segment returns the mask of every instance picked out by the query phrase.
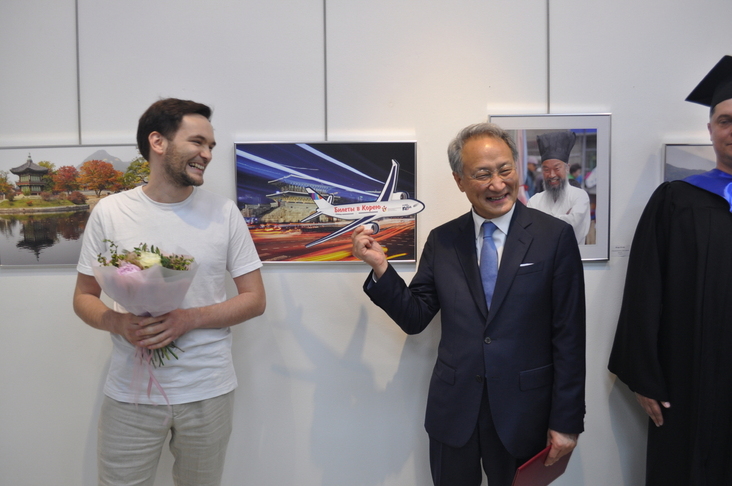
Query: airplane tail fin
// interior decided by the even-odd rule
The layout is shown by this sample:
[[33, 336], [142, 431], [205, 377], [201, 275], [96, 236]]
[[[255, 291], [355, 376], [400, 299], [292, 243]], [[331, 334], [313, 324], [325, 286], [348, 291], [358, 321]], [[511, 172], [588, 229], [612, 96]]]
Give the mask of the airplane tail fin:
[[315, 219], [322, 215], [322, 211], [330, 207], [332, 202], [333, 196], [331, 195], [326, 198], [324, 198], [318, 193], [308, 186], [306, 189], [309, 194], [316, 205], [317, 206], [317, 210], [299, 222], [307, 222]]
[[328, 196], [327, 199], [322, 196], [311, 188], [306, 188], [306, 189], [310, 195], [313, 201], [316, 205], [320, 211], [331, 206], [332, 196]]
[[392, 159], [392, 165], [387, 179], [381, 192], [376, 201], [386, 201], [390, 200], [392, 195], [396, 190], [398, 178], [399, 164], [395, 159]]

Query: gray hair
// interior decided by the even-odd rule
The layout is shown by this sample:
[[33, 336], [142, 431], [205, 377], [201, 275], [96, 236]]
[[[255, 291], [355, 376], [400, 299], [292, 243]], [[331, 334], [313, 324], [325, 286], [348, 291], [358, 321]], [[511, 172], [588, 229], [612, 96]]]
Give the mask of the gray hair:
[[472, 138], [479, 137], [489, 137], [504, 141], [511, 151], [514, 163], [515, 164], [518, 158], [518, 152], [515, 143], [507, 131], [492, 123], [484, 122], [470, 125], [461, 130], [448, 146], [448, 156], [451, 169], [454, 173], [461, 174], [463, 169], [462, 151], [466, 142]]

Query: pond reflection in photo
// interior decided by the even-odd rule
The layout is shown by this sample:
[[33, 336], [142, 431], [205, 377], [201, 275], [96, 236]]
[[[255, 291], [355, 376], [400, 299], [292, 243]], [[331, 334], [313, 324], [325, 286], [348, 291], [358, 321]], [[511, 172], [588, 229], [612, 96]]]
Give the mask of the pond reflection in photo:
[[[40, 211], [0, 212], [0, 266], [57, 265], [76, 265], [80, 252], [83, 232], [90, 214], [89, 210], [62, 212]], [[135, 144], [108, 144], [103, 145], [33, 146], [0, 148], [0, 171], [9, 174], [9, 181], [16, 185], [20, 182], [19, 176], [10, 171], [20, 167], [30, 159], [36, 163], [47, 162], [57, 170], [63, 167], [72, 167], [79, 170], [85, 162], [96, 160], [112, 164], [114, 169], [123, 173], [129, 168], [130, 164], [140, 156]]]
[[90, 210], [76, 212], [60, 213], [11, 214], [0, 214], [0, 265], [73, 265], [77, 263], [81, 247], [82, 237], [90, 212]]

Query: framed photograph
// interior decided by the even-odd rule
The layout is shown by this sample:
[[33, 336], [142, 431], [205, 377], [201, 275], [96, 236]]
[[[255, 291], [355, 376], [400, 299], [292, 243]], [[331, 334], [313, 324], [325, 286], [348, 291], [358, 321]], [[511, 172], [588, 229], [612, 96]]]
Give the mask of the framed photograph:
[[370, 227], [392, 261], [413, 262], [416, 258], [416, 216], [425, 206], [415, 198], [416, 174], [416, 144], [413, 140], [394, 142], [327, 142], [307, 143], [285, 142], [244, 142], [235, 144], [237, 197], [237, 204], [248, 225], [261, 259], [266, 263], [299, 262], [342, 262], [357, 261], [351, 254], [351, 232], [361, 224]]
[[670, 181], [683, 179], [691, 175], [706, 172], [716, 167], [716, 157], [713, 148], [711, 144], [666, 144], [664, 147], [664, 181]]
[[[528, 205], [549, 213], [572, 224], [577, 235], [582, 261], [601, 261], [609, 259], [610, 187], [610, 142], [611, 114], [573, 114], [551, 115], [493, 115], [488, 119], [510, 132], [516, 143], [519, 154], [519, 176], [523, 182], [519, 198]], [[569, 139], [575, 141], [565, 147], [568, 153], [562, 155], [567, 165], [558, 176], [555, 168], [542, 165], [542, 155], [538, 139], [549, 140]], [[554, 152], [558, 147], [551, 147], [551, 143], [542, 142], [548, 161], [557, 159]], [[578, 211], [572, 212], [577, 207], [581, 208], [583, 224], [576, 221]], [[588, 198], [590, 218], [587, 225], [586, 211]], [[566, 183], [559, 183], [560, 179], [566, 179]], [[540, 195], [548, 187], [549, 191]]]
[[78, 261], [83, 233], [91, 210], [100, 198], [134, 185], [135, 181], [129, 170], [133, 162], [142, 160], [135, 145], [78, 145], [74, 146], [40, 146], [0, 148], [0, 266], [75, 265]]

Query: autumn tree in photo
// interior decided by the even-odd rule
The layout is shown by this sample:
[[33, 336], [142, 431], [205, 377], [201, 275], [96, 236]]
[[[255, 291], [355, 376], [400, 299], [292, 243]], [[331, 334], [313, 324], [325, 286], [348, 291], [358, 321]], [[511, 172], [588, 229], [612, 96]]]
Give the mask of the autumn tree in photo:
[[80, 175], [78, 170], [72, 166], [62, 166], [56, 171], [52, 177], [54, 184], [53, 190], [56, 192], [67, 192], [67, 193], [78, 190], [80, 188], [79, 177]]
[[13, 183], [9, 180], [9, 176], [7, 171], [0, 170], [0, 194], [4, 195], [8, 197], [14, 193], [14, 187]]
[[138, 157], [131, 162], [123, 176], [124, 189], [131, 189], [138, 185], [145, 184], [147, 183], [150, 172], [149, 162], [139, 155]]
[[93, 190], [98, 198], [103, 190], [107, 190], [115, 192], [122, 188], [122, 184], [123, 173], [114, 169], [113, 164], [99, 160], [91, 160], [84, 163], [80, 169], [79, 182], [82, 187], [88, 190]]
[[43, 191], [48, 192], [54, 192], [54, 185], [53, 176], [56, 171], [55, 164], [49, 161], [41, 161], [37, 164], [40, 166], [48, 169], [48, 172], [42, 176], [42, 179], [44, 184]]

